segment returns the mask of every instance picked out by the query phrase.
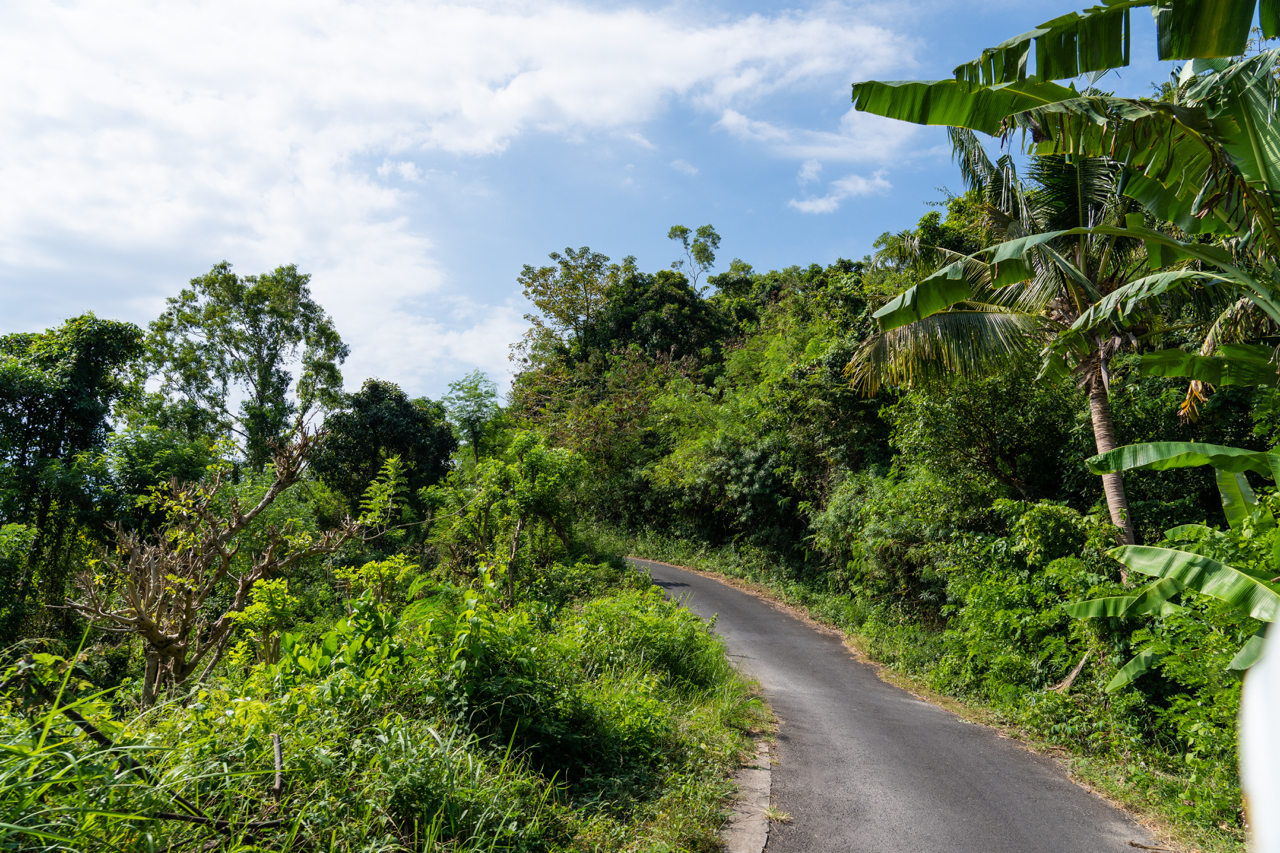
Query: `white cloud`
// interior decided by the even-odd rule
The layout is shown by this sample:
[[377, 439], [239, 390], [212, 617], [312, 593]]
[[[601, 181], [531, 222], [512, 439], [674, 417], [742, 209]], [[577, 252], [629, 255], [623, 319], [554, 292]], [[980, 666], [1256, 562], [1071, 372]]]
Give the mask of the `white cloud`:
[[656, 150], [656, 146], [641, 134], [635, 131], [627, 131], [622, 134], [623, 137], [633, 142], [642, 148], [649, 150]]
[[378, 176], [385, 178], [395, 174], [402, 180], [412, 182], [422, 181], [423, 174], [416, 164], [410, 161], [393, 162], [389, 160], [384, 160], [383, 164], [378, 167], [377, 172]]
[[697, 175], [699, 170], [695, 167], [682, 159], [677, 159], [670, 164], [672, 168], [688, 176], [692, 177]]
[[614, 134], [652, 150], [640, 129], [677, 101], [722, 115], [720, 125], [804, 158], [833, 159], [822, 151], [882, 145], [887, 133], [853, 121], [836, 135], [787, 130], [747, 119], [741, 112], [771, 94], [805, 86], [840, 85], [909, 63], [910, 42], [835, 5], [799, 12], [703, 20], [674, 6], [652, 10], [513, 0], [490, 3], [320, 0], [64, 0], [13, 0], [0, 6], [0, 183], [0, 280], [37, 281], [46, 273], [121, 282], [117, 303], [130, 305], [146, 321], [173, 287], [172, 276], [156, 272], [155, 257], [190, 271], [227, 257], [243, 272], [256, 272], [288, 259], [313, 273], [312, 287], [354, 349], [348, 377], [429, 371], [451, 363], [496, 365], [523, 324], [515, 307], [474, 307], [474, 318], [448, 300], [450, 276], [437, 262], [432, 238], [408, 218], [409, 201], [439, 175], [423, 161], [442, 154], [481, 157], [500, 153], [526, 134], [551, 134], [567, 140]]
[[797, 176], [797, 180], [802, 186], [813, 182], [819, 179], [823, 166], [818, 160], [811, 159], [804, 162]]
[[918, 126], [857, 111], [851, 107], [842, 117], [836, 132], [781, 127], [765, 121], [752, 119], [733, 109], [725, 109], [716, 126], [741, 139], [763, 145], [777, 156], [821, 163], [834, 161], [880, 163], [900, 159], [919, 130]]
[[792, 199], [787, 205], [804, 213], [822, 214], [835, 212], [844, 200], [851, 197], [882, 193], [892, 188], [881, 169], [868, 178], [852, 174], [833, 182], [830, 186], [827, 195], [820, 198], [798, 200]]

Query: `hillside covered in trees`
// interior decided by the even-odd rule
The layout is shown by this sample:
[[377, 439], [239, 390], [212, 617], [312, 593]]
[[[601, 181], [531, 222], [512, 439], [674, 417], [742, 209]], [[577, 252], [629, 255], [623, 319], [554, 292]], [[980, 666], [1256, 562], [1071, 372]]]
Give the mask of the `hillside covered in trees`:
[[[1127, 99], [1050, 82], [1121, 64], [1128, 40], [1129, 1], [1052, 21], [933, 84], [856, 83], [855, 105], [885, 117], [949, 126], [957, 181], [914, 226], [884, 234], [865, 258], [761, 272], [739, 258], [716, 275], [716, 229], [672, 227], [677, 263], [653, 272], [581, 247], [524, 268], [517, 278], [533, 308], [504, 406], [484, 373], [459, 378], [441, 400], [413, 399], [389, 379], [343, 382], [348, 345], [296, 266], [243, 277], [226, 262], [191, 280], [146, 329], [84, 313], [50, 329], [0, 337], [0, 847], [27, 850], [715, 850], [732, 767], [769, 718], [706, 624], [664, 598], [622, 560], [626, 553], [709, 568], [753, 582], [844, 631], [891, 670], [1067, 757], [1082, 777], [1203, 849], [1239, 850], [1246, 829], [1236, 760], [1241, 684], [1280, 608], [1278, 329], [1278, 51], [1246, 49], [1247, 25], [1192, 29], [1223, 3], [1179, 6], [1158, 21], [1162, 57], [1193, 60], [1152, 98]], [[992, 155], [991, 134], [1025, 145], [1024, 156]], [[1037, 78], [1026, 73], [1030, 43], [1037, 39]], [[1264, 36], [1280, 28], [1264, 5]]]

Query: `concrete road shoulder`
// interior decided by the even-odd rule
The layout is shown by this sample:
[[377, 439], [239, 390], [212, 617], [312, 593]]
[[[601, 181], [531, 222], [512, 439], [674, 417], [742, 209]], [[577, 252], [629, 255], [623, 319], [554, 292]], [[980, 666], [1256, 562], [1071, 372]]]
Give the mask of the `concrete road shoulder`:
[[760, 742], [754, 762], [740, 769], [734, 776], [739, 793], [729, 821], [722, 832], [728, 853], [761, 853], [767, 842], [769, 827], [767, 813], [771, 800], [771, 761], [768, 743]]

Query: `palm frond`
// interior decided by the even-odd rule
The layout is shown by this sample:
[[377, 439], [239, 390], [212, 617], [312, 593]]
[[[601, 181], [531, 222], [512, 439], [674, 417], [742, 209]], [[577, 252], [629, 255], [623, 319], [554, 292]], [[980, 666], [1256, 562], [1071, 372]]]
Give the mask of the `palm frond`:
[[996, 306], [962, 303], [952, 309], [868, 338], [854, 355], [846, 370], [852, 384], [868, 395], [874, 395], [882, 385], [909, 386], [954, 374], [970, 376], [983, 375], [1023, 359], [1035, 357], [1043, 344], [1047, 329], [1046, 320], [1036, 315], [1005, 310]]

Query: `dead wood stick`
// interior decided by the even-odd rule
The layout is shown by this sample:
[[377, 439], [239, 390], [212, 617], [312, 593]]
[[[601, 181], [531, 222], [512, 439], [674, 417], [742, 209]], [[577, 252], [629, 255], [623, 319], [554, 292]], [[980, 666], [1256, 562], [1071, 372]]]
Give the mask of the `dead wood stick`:
[[281, 737], [277, 734], [272, 734], [275, 769], [275, 781], [272, 792], [277, 802], [282, 797], [284, 788], [284, 781]]
[[1065, 679], [1060, 683], [1049, 688], [1050, 690], [1065, 693], [1072, 685], [1081, 672], [1090, 654], [1087, 650], [1079, 662]]

